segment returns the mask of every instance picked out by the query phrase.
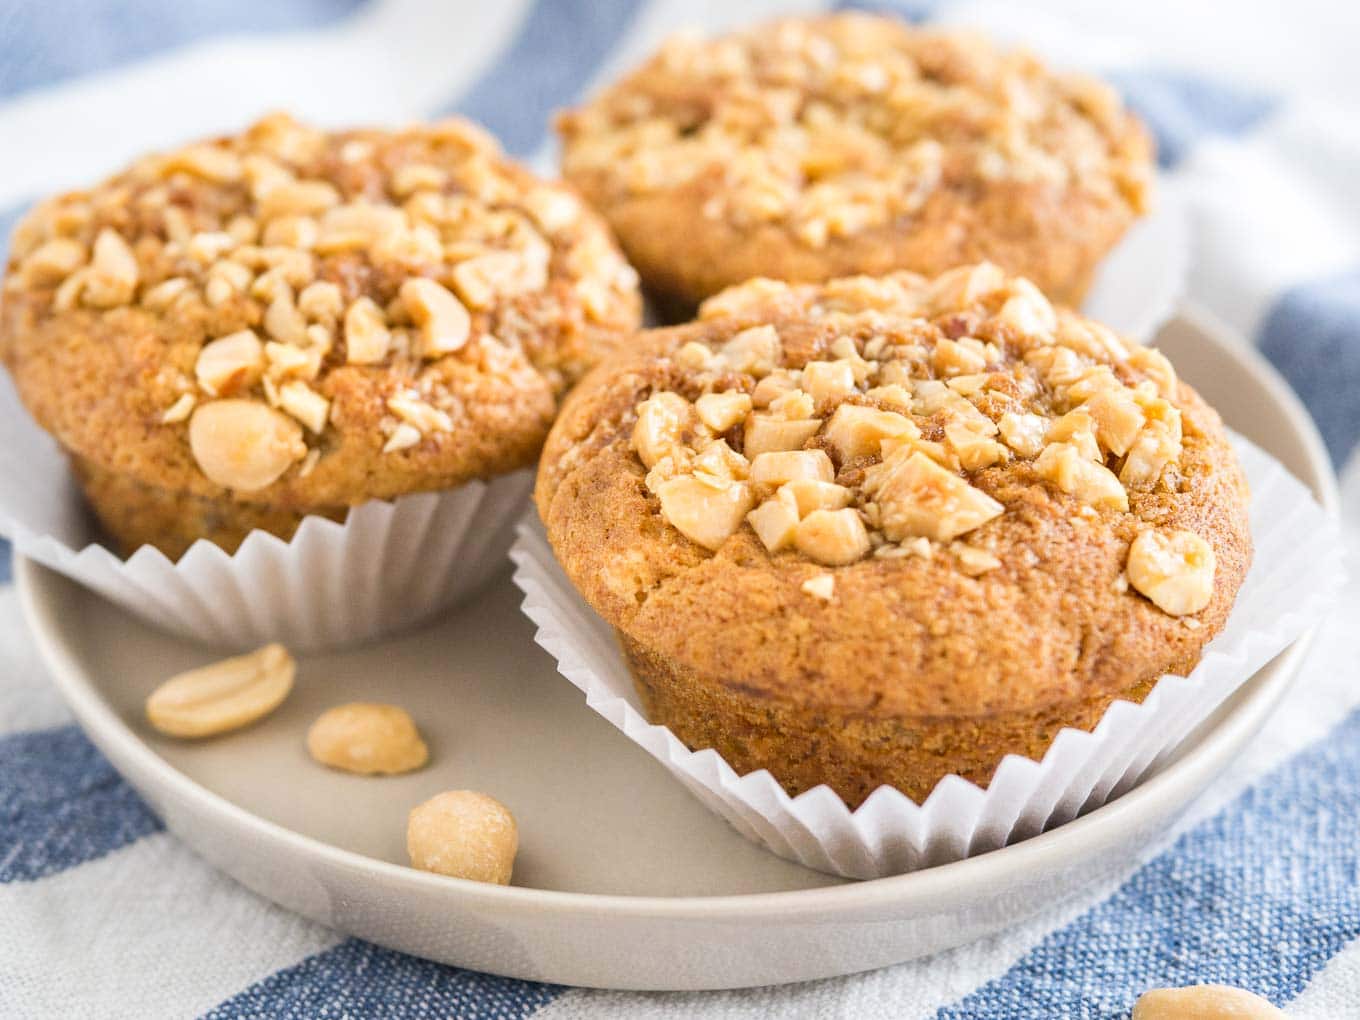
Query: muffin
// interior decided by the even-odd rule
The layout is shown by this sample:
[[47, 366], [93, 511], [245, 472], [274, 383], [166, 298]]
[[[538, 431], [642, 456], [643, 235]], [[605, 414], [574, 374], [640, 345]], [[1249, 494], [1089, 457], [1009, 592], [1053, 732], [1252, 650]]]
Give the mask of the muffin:
[[921, 803], [944, 775], [956, 774], [984, 786], [1008, 753], [1039, 759], [1062, 727], [1093, 728], [1113, 699], [1141, 700], [1164, 672], [1187, 673], [1226, 620], [1251, 559], [1246, 483], [1217, 415], [1176, 373], [1165, 357], [1049, 301], [1030, 282], [983, 263], [928, 279], [907, 273], [797, 285], [757, 279], [706, 301], [696, 322], [652, 332], [586, 377], [567, 401], [545, 447], [534, 496], [552, 548], [570, 581], [617, 634], [650, 719], [694, 749], [714, 748], [740, 775], [765, 768], [793, 795], [825, 783], [853, 808], [885, 783]]
[[807, 282], [905, 269], [933, 275], [957, 265], [989, 260], [1030, 279], [1052, 298], [1075, 306], [1086, 292], [1096, 265], [1146, 207], [1153, 160], [1149, 136], [1110, 87], [1088, 77], [1052, 72], [1028, 53], [997, 50], [984, 39], [924, 30], [887, 18], [857, 13], [778, 21], [712, 40], [675, 38], [638, 69], [559, 121], [564, 173], [608, 219], [645, 284], [666, 307], [684, 307], [756, 275]]
[[501, 156], [494, 139], [461, 119], [394, 132], [367, 130], [326, 133], [274, 115], [242, 133], [145, 158], [89, 191], [66, 194], [38, 205], [14, 230], [0, 314], [0, 352], [30, 413], [64, 448], [100, 522], [125, 552], [150, 543], [174, 559], [200, 537], [231, 551], [256, 527], [287, 539], [309, 513], [340, 520], [351, 505], [497, 477], [533, 464], [564, 392], [583, 372], [638, 327], [640, 308], [636, 280], [601, 221], [567, 187], [542, 181]]

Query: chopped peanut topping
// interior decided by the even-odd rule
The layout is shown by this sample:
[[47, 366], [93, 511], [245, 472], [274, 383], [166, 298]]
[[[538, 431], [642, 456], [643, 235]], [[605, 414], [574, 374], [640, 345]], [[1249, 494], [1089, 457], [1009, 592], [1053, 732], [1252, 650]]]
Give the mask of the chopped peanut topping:
[[990, 552], [959, 542], [954, 542], [949, 546], [959, 562], [960, 569], [970, 576], [979, 576], [1002, 566], [1002, 561]]
[[829, 601], [834, 597], [835, 579], [832, 574], [821, 574], [804, 581], [800, 587], [801, 592], [823, 601]]
[[802, 380], [804, 389], [817, 403], [822, 404], [843, 399], [856, 391], [856, 383], [852, 364], [847, 359], [829, 362], [811, 362], [804, 367]]
[[453, 270], [453, 283], [460, 297], [473, 309], [492, 307], [498, 298], [540, 289], [545, 281], [545, 262], [512, 252], [494, 252], [460, 262]]
[[[1065, 309], [1055, 309], [1032, 285], [985, 265], [955, 269], [930, 282], [906, 273], [838, 280], [821, 287], [757, 280], [722, 293], [700, 308], [701, 320], [717, 324], [737, 317], [726, 341], [687, 341], [673, 357], [688, 376], [672, 390], [655, 391], [637, 407], [630, 439], [665, 519], [699, 544], [714, 550], [745, 523], [770, 555], [793, 551], [826, 566], [841, 566], [865, 558], [926, 557], [945, 547], [958, 571], [976, 578], [1006, 565], [987, 549], [986, 526], [1008, 510], [996, 496], [1015, 484], [1052, 486], [1053, 498], [1075, 517], [1130, 513], [1130, 492], [1171, 484], [1181, 452], [1180, 413], [1158, 393], [1167, 376], [1162, 361]], [[799, 330], [788, 348], [776, 324], [749, 325], [760, 307], [789, 308]], [[808, 318], [819, 327], [821, 339], [809, 342]], [[707, 526], [697, 519], [701, 511], [717, 515]], [[1128, 578], [1138, 588], [1132, 554]]]
[[1145, 374], [1156, 386], [1161, 397], [1168, 400], [1175, 396], [1177, 388], [1177, 378], [1174, 368], [1164, 354], [1153, 348], [1135, 346], [1129, 352], [1129, 363]]
[[821, 450], [808, 451], [788, 451], [759, 453], [751, 462], [751, 481], [774, 488], [795, 480], [812, 480], [830, 483], [834, 477], [835, 469], [829, 457]]
[[[6, 299], [20, 293], [39, 317], [74, 311], [117, 314], [127, 306], [174, 318], [175, 332], [190, 344], [189, 355], [144, 383], [165, 424], [172, 426], [224, 396], [244, 398], [302, 423], [315, 450], [337, 449], [322, 433], [367, 422], [365, 413], [332, 416], [326, 394], [378, 390], [379, 404], [407, 387], [438, 416], [458, 416], [462, 409], [443, 360], [450, 357], [473, 372], [502, 376], [516, 358], [524, 360], [560, 395], [594, 360], [597, 328], [619, 332], [636, 326], [636, 279], [604, 229], [565, 186], [535, 180], [502, 157], [493, 139], [468, 125], [450, 122], [389, 132], [361, 131], [327, 134], [273, 115], [236, 136], [145, 157], [91, 191], [67, 193], [37, 206], [17, 229], [4, 286]], [[402, 426], [410, 422], [379, 416], [383, 448], [395, 452], [420, 445]], [[347, 365], [382, 368], [333, 389], [325, 385], [332, 371], [354, 374]], [[299, 473], [316, 465], [319, 456], [289, 460]]]
[[792, 502], [800, 518], [804, 517], [818, 509], [836, 510], [850, 506], [855, 494], [849, 489], [831, 482], [809, 478], [798, 478], [780, 485], [778, 495]]
[[1006, 411], [998, 421], [998, 428], [1003, 440], [1016, 454], [1025, 457], [1035, 457], [1042, 449], [1048, 426], [1047, 420], [1037, 414]]
[[693, 476], [681, 475], [661, 483], [656, 490], [666, 520], [688, 538], [710, 550], [716, 550], [740, 527], [745, 516], [753, 506], [754, 498], [748, 483], [731, 483], [718, 489]]
[[750, 396], [743, 393], [729, 392], [704, 394], [695, 403], [695, 408], [701, 421], [716, 433], [724, 432], [743, 421], [753, 408]]
[[420, 444], [423, 438], [422, 433], [416, 428], [408, 423], [401, 422], [393, 431], [382, 449], [385, 454], [412, 448]]
[[1130, 545], [1126, 569], [1129, 584], [1169, 615], [1180, 616], [1199, 612], [1207, 606], [1212, 596], [1216, 562], [1212, 547], [1203, 539], [1191, 532], [1182, 530], [1164, 531], [1154, 529], [1141, 532]]
[[800, 522], [794, 534], [794, 543], [799, 551], [814, 561], [827, 566], [839, 566], [852, 563], [864, 557], [871, 548], [869, 537], [859, 514], [853, 509], [815, 510]]
[[731, 370], [759, 376], [768, 374], [773, 369], [779, 350], [780, 343], [778, 333], [771, 326], [762, 326], [745, 330], [735, 336], [725, 344], [720, 354], [721, 361]]
[[941, 467], [923, 453], [915, 451], [909, 446], [901, 446], [866, 474], [865, 492], [877, 501], [883, 533], [893, 542], [918, 535], [941, 541], [947, 541], [976, 528], [1005, 511], [1002, 505], [952, 472]]
[[423, 278], [414, 278], [406, 281], [401, 288], [401, 296], [420, 331], [422, 357], [436, 358], [460, 349], [469, 339], [471, 321], [467, 309], [451, 292], [434, 281]]
[[649, 469], [681, 443], [685, 429], [690, 425], [693, 409], [684, 398], [672, 393], [658, 393], [639, 406], [637, 422], [633, 432], [633, 445], [644, 465]]
[[1064, 492], [1092, 505], [1124, 511], [1128, 511], [1128, 496], [1118, 479], [1108, 468], [1085, 457], [1079, 447], [1070, 443], [1049, 443], [1033, 464], [1040, 476], [1053, 483]]
[[182, 395], [168, 408], [162, 413], [160, 421], [164, 424], [176, 423], [187, 420], [195, 405], [196, 401], [194, 396], [186, 393]]
[[452, 419], [448, 414], [418, 399], [408, 396], [397, 396], [389, 399], [386, 404], [390, 410], [405, 422], [415, 428], [424, 436], [437, 431], [450, 432], [453, 427]]
[[[1055, 190], [1078, 186], [1137, 212], [1144, 208], [1151, 161], [1144, 139], [1109, 89], [1086, 77], [1052, 73], [1029, 53], [994, 49], [975, 37], [924, 31], [890, 19], [855, 13], [813, 18], [789, 18], [709, 40], [686, 36], [672, 38], [642, 67], [560, 120], [564, 174], [596, 198], [699, 190], [706, 198], [703, 216], [735, 225], [782, 224], [809, 249], [896, 224], [917, 213], [938, 193], [959, 189], [971, 195], [994, 185], [1038, 183]], [[1021, 294], [1006, 315], [1026, 332], [1049, 329], [1040, 310]], [[944, 304], [968, 303], [968, 298], [945, 292]], [[1086, 98], [1098, 92], [1108, 98], [1097, 104]]]
[[279, 406], [315, 434], [319, 434], [324, 430], [329, 412], [330, 402], [301, 381], [290, 381], [279, 387]]
[[23, 263], [25, 278], [32, 285], [56, 284], [65, 279], [84, 264], [86, 255], [84, 246], [71, 238], [54, 238], [38, 247]]
[[352, 364], [374, 364], [382, 362], [386, 357], [392, 340], [383, 311], [370, 298], [362, 297], [351, 304], [344, 317], [344, 330], [347, 352], [347, 361]]
[[799, 450], [822, 427], [818, 419], [805, 419], [787, 420], [768, 414], [753, 414], [746, 420], [744, 436], [745, 449], [748, 456], [757, 456], [764, 453]]
[[831, 417], [826, 429], [826, 436], [844, 461], [878, 454], [883, 440], [912, 440], [920, 437], [920, 428], [909, 418], [893, 411], [881, 411], [857, 405], [842, 404]]
[[252, 330], [243, 330], [210, 342], [202, 348], [195, 366], [195, 373], [200, 386], [209, 396], [223, 396], [251, 386], [259, 379], [264, 367], [264, 349], [259, 339]]
[[776, 498], [767, 500], [748, 513], [747, 519], [765, 548], [772, 553], [791, 546], [801, 518], [796, 501], [791, 498], [783, 498], [782, 491]]
[[210, 480], [227, 488], [247, 492], [262, 489], [276, 480], [295, 462], [302, 459], [307, 452], [300, 427], [290, 418], [260, 402], [238, 399], [212, 401], [199, 405], [190, 418], [189, 435], [191, 450], [198, 465]]
[[1103, 390], [1093, 395], [1085, 404], [1097, 427], [1097, 437], [1101, 446], [1116, 456], [1122, 456], [1128, 452], [1145, 421], [1144, 414], [1129, 390], [1120, 387]]
[[91, 264], [85, 282], [83, 294], [85, 303], [98, 308], [109, 308], [131, 303], [139, 278], [138, 264], [132, 249], [119, 233], [106, 227], [95, 239]]

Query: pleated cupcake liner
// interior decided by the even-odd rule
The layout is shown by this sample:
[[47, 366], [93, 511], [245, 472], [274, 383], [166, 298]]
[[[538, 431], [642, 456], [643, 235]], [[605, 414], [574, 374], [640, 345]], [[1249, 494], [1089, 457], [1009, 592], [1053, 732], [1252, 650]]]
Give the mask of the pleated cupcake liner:
[[697, 797], [749, 839], [810, 868], [852, 878], [867, 879], [899, 874], [980, 854], [1046, 831], [1122, 794], [1176, 753], [1183, 741], [1241, 685], [1324, 616], [1344, 583], [1338, 524], [1282, 465], [1243, 438], [1234, 437], [1233, 444], [1251, 485], [1250, 519], [1255, 547], [1254, 560], [1225, 629], [1207, 645], [1198, 666], [1187, 677], [1164, 675], [1141, 704], [1114, 701], [1092, 731], [1063, 728], [1041, 760], [1008, 755], [985, 789], [955, 774], [942, 779], [921, 805], [890, 786], [880, 787], [853, 811], [826, 785], [791, 798], [766, 769], [740, 776], [714, 749], [690, 750], [666, 727], [649, 723], [613, 631], [576, 592], [557, 563], [536, 516], [526, 517], [510, 555], [517, 567], [513, 578], [524, 594], [523, 611], [537, 626], [536, 641], [555, 658], [560, 673], [585, 693], [587, 704], [660, 762]]
[[1158, 179], [1152, 211], [1135, 222], [1117, 245], [1102, 259], [1080, 309], [1084, 315], [1104, 324], [1120, 334], [1146, 344], [1152, 343], [1158, 330], [1173, 316], [1185, 296], [1193, 247], [1190, 224], [1185, 204], [1173, 181]]
[[11, 540], [15, 551], [67, 576], [165, 631], [224, 648], [243, 649], [278, 640], [297, 653], [356, 645], [411, 628], [476, 593], [503, 565], [534, 480], [527, 469], [443, 491], [407, 495], [392, 501], [372, 501], [351, 509], [342, 523], [319, 517], [305, 518], [290, 541], [259, 530], [250, 533], [233, 555], [202, 539], [175, 562], [148, 545], [123, 558], [97, 542], [97, 528], [58, 444], [29, 419], [7, 377], [0, 381], [0, 476], [10, 481], [0, 489], [0, 533]]

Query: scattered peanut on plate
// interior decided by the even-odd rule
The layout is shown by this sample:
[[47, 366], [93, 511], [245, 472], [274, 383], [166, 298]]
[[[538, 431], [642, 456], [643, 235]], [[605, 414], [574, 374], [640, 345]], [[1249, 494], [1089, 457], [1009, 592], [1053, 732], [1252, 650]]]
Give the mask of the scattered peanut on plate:
[[1231, 986], [1206, 984], [1177, 988], [1160, 988], [1147, 991], [1138, 1000], [1133, 1010], [1132, 1020], [1286, 1020], [1286, 1014], [1265, 999], [1248, 991]]
[[153, 727], [166, 734], [184, 738], [203, 738], [238, 729], [258, 721], [278, 707], [291, 691], [297, 666], [290, 653], [280, 644], [272, 643], [250, 653], [226, 659], [175, 675], [157, 688], [146, 700], [146, 714]]
[[411, 810], [408, 822], [407, 844], [412, 867], [449, 876], [504, 885], [509, 883], [518, 846], [517, 826], [513, 816], [506, 807], [488, 795], [468, 790], [443, 792]]
[[316, 761], [333, 768], [364, 775], [393, 775], [417, 770], [428, 761], [428, 749], [410, 715], [397, 705], [355, 702], [336, 706], [322, 713], [311, 726], [307, 735], [307, 749]]

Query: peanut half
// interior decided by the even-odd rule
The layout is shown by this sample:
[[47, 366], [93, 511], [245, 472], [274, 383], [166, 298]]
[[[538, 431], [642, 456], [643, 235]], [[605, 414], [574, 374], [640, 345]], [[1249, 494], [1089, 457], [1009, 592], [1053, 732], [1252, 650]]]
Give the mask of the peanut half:
[[1212, 548], [1204, 539], [1190, 531], [1149, 529], [1140, 533], [1131, 543], [1126, 565], [1126, 573], [1130, 584], [1167, 614], [1177, 616], [1197, 613], [1205, 608], [1212, 599], [1215, 568], [1215, 555]]
[[414, 808], [409, 815], [407, 838], [408, 853], [413, 867], [449, 876], [504, 885], [509, 883], [518, 846], [517, 826], [510, 810], [490, 796], [469, 789], [442, 793]]
[[273, 483], [295, 462], [306, 456], [307, 449], [300, 426], [291, 418], [258, 401], [232, 398], [212, 401], [197, 406], [189, 421], [190, 451], [205, 476], [218, 485], [243, 492], [258, 491]]
[[153, 727], [166, 734], [186, 738], [207, 737], [244, 727], [266, 716], [283, 702], [291, 690], [296, 670], [295, 660], [281, 644], [273, 643], [247, 654], [226, 659], [176, 675], [157, 688], [146, 701], [146, 714]]
[[380, 774], [391, 775], [414, 771], [428, 761], [428, 750], [411, 717], [404, 709], [394, 705], [356, 702], [336, 706], [322, 713], [311, 726], [307, 735], [307, 748], [316, 761], [333, 768], [364, 775]]
[[1180, 988], [1163, 988], [1146, 991], [1138, 1000], [1133, 1010], [1132, 1020], [1286, 1020], [1286, 1014], [1265, 999], [1242, 989], [1221, 985], [1197, 985]]

